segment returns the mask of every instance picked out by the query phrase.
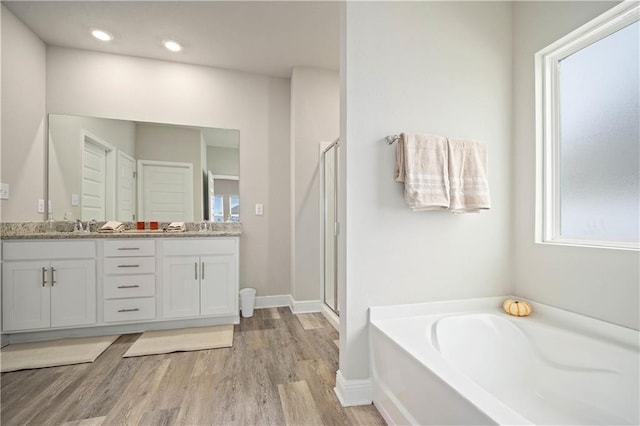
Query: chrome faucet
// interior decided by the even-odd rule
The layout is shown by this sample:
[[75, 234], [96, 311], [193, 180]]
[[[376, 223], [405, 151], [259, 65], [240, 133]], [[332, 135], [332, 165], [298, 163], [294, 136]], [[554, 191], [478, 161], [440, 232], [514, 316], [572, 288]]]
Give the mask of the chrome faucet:
[[74, 226], [74, 232], [84, 232], [83, 225], [80, 219], [77, 219]]

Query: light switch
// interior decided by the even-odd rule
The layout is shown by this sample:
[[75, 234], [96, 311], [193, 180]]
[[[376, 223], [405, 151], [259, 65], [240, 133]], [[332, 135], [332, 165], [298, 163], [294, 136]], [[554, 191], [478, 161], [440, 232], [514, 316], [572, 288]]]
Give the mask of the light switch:
[[255, 205], [255, 214], [258, 215], [263, 215], [263, 204], [259, 203]]
[[77, 194], [71, 194], [71, 205], [73, 206], [77, 206], [80, 204], [79, 195]]
[[4, 199], [5, 200], [9, 199], [9, 184], [1, 183], [0, 184], [0, 199]]
[[44, 199], [39, 199], [38, 202], [38, 210], [37, 208], [38, 213], [44, 213], [45, 211], [45, 203]]

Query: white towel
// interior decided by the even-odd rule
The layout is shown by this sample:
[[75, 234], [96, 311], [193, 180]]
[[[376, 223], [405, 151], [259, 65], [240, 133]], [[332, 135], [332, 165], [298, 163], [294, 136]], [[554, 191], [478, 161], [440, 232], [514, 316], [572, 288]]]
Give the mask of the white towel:
[[448, 138], [448, 155], [450, 191], [450, 209], [455, 213], [461, 213], [478, 212], [484, 209], [489, 209], [491, 205], [488, 182], [488, 157], [486, 144], [478, 141], [468, 139]]
[[397, 143], [396, 152], [396, 161], [394, 173], [394, 179], [398, 182], [404, 182], [404, 196], [405, 200], [412, 210], [417, 211], [446, 209], [450, 206], [447, 152], [447, 140], [443, 136], [402, 133]]
[[167, 227], [166, 231], [169, 232], [185, 232], [186, 230], [185, 223], [183, 222], [171, 222], [169, 226]]
[[122, 222], [116, 221], [108, 221], [100, 228], [99, 228], [98, 232], [103, 233], [109, 233], [122, 232], [125, 230], [125, 226]]

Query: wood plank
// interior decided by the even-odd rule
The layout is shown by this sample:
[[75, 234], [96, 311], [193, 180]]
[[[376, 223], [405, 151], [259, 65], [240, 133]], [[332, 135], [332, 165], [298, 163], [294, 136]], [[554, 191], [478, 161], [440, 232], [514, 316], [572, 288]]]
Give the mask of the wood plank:
[[140, 334], [122, 335], [86, 369], [85, 374], [76, 375], [74, 381], [62, 392], [52, 397], [48, 409], [44, 411], [42, 417], [36, 417], [33, 421], [44, 422], [50, 417], [52, 423], [58, 423], [66, 421], [105, 416], [120, 395], [123, 387], [128, 383], [141, 361], [127, 362], [120, 362], [123, 354]]
[[63, 426], [101, 426], [105, 420], [105, 416], [101, 416], [103, 417], [97, 417], [80, 420], [71, 421], [63, 423]]
[[145, 361], [140, 366], [137, 372], [132, 378], [116, 403], [109, 412], [105, 420], [104, 424], [108, 425], [115, 424], [140, 424], [141, 420], [148, 411], [152, 411], [151, 400], [155, 393], [159, 391], [161, 382], [167, 371], [172, 361], [161, 356], [148, 356], [146, 357], [135, 357]]
[[259, 310], [263, 312], [263, 319], [281, 319], [279, 312], [277, 308], [267, 308]]
[[162, 378], [159, 386], [160, 392], [150, 396], [149, 404], [156, 410], [166, 410], [179, 407], [183, 399], [194, 369], [196, 360], [200, 356], [198, 352], [193, 351], [189, 352], [183, 352], [172, 354], [166, 354], [161, 357], [170, 363], [166, 373]]
[[140, 422], [140, 426], [141, 425], [168, 426], [177, 424], [176, 420], [179, 409], [177, 407], [170, 409], [156, 410], [149, 412], [145, 413]]
[[297, 314], [295, 315], [298, 320], [301, 324], [305, 330], [308, 330], [320, 328], [324, 328], [323, 322], [313, 313], [307, 313], [305, 314]]
[[357, 425], [364, 425], [385, 426], [386, 422], [372, 403], [371, 405], [348, 407], [344, 408], [350, 424]]
[[338, 399], [333, 390], [335, 386], [335, 378], [336, 370], [330, 366], [328, 362], [320, 359], [318, 360], [309, 360], [299, 362], [298, 368], [300, 372], [300, 376], [308, 383], [313, 383], [313, 387], [309, 390], [320, 414], [323, 424], [330, 425], [349, 425], [350, 423]]
[[278, 389], [283, 410], [286, 422], [286, 425], [296, 426], [299, 425], [323, 425], [321, 417], [318, 411], [306, 381], [300, 381], [291, 383], [278, 385]]

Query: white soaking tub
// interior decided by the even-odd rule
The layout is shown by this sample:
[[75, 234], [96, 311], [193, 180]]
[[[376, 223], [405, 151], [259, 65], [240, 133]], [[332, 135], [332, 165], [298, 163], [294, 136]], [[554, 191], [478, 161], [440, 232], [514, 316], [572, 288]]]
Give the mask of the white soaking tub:
[[593, 425], [640, 424], [640, 359], [638, 331], [622, 327], [533, 302], [534, 313], [527, 317], [512, 317], [502, 311], [501, 304], [504, 297], [370, 308], [370, 347], [374, 403], [389, 424], [502, 424]]

